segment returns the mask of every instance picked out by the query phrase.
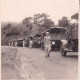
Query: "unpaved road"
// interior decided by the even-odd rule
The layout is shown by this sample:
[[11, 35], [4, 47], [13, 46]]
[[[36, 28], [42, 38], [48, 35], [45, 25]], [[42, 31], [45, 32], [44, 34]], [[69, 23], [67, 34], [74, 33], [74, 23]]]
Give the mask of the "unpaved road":
[[[72, 53], [74, 52], [68, 53], [66, 57], [61, 56], [60, 52], [58, 51], [52, 51], [51, 54], [50, 58], [46, 58], [45, 56], [45, 52], [42, 50], [38, 48], [39, 49], [33, 48], [32, 49], [26, 48], [17, 48], [17, 52], [21, 60], [21, 67], [20, 65], [21, 69], [19, 70], [22, 70], [18, 73], [20, 73], [20, 76], [26, 79], [53, 79], [53, 80], [57, 79], [61, 79], [65, 80], [66, 79], [75, 80], [75, 79], [77, 80], [78, 78], [78, 53]], [[3, 73], [4, 75], [5, 70]], [[8, 73], [10, 73], [9, 71]], [[15, 78], [17, 78], [16, 76]]]

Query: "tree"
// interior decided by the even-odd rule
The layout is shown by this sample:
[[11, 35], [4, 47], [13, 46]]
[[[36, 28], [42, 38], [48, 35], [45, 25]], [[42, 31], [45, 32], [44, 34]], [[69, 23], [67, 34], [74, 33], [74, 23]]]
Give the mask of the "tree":
[[12, 25], [10, 23], [1, 28], [1, 35], [3, 36], [4, 35], [5, 36], [9, 31], [10, 33], [10, 31], [12, 27]]
[[69, 26], [69, 22], [67, 18], [67, 17], [64, 16], [61, 20], [58, 21], [58, 26], [62, 27], [66, 27]]
[[16, 27], [12, 27], [8, 33], [5, 35], [8, 37], [16, 35], [20, 35], [20, 32], [18, 26], [14, 26]]
[[8, 24], [2, 27], [1, 28], [1, 45], [4, 45], [8, 44], [9, 39], [7, 39], [9, 38], [5, 36], [10, 32], [10, 31], [12, 27], [12, 24], [8, 23]]
[[32, 17], [28, 17], [24, 19], [22, 20], [24, 21], [22, 21], [25, 26], [26, 31], [28, 29], [29, 34], [28, 32], [29, 35], [30, 33], [33, 25], [33, 21]]
[[45, 19], [43, 25], [42, 26], [47, 28], [54, 27], [54, 22], [50, 19]]
[[7, 25], [3, 27], [3, 30], [10, 29], [12, 25], [9, 23]]
[[49, 15], [48, 15], [44, 13], [40, 14], [38, 14], [34, 15], [34, 24], [39, 27], [39, 32], [40, 32], [51, 27], [54, 27], [54, 23], [50, 18], [49, 20]]

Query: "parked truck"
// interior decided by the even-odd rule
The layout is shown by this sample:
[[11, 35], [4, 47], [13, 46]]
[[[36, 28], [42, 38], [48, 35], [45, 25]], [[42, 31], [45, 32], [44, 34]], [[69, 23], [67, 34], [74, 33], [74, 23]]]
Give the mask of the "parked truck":
[[[67, 29], [66, 36], [66, 40], [63, 40], [61, 41], [60, 50], [62, 56], [66, 56], [67, 52], [78, 52], [78, 23], [74, 23], [72, 24], [70, 23], [69, 27]], [[78, 14], [76, 14], [71, 17], [73, 19], [77, 19], [78, 21]]]
[[45, 33], [48, 32], [49, 32], [49, 34], [51, 38], [50, 42], [51, 40], [51, 49], [54, 50], [60, 50], [61, 40], [66, 40], [66, 36], [65, 38], [66, 34], [66, 28], [62, 27], [58, 27], [60, 26], [56, 27], [52, 27], [42, 32], [42, 38], [41, 45], [43, 50], [45, 46], [44, 45], [44, 41]]

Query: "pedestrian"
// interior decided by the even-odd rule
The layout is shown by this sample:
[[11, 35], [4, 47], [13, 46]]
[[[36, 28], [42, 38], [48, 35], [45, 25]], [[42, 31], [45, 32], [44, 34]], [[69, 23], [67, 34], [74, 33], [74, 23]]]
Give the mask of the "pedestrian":
[[51, 44], [49, 33], [50, 32], [46, 32], [46, 36], [44, 38], [44, 43], [45, 49], [46, 57], [50, 57]]
[[23, 47], [25, 47], [25, 38], [22, 43], [23, 43]]
[[9, 41], [9, 46], [11, 46], [11, 45]]
[[29, 44], [29, 48], [32, 48], [33, 43], [32, 39], [30, 39]]
[[11, 46], [14, 46], [14, 43], [12, 42]]
[[15, 45], [17, 48], [17, 42], [16, 40]]

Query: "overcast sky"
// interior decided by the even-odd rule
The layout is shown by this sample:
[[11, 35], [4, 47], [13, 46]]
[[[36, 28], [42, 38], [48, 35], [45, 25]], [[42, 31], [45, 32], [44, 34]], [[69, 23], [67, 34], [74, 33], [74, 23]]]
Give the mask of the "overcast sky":
[[50, 17], [57, 25], [58, 20], [62, 18], [63, 16], [67, 16], [70, 20], [70, 17], [74, 14], [79, 11], [79, 0], [1, 0], [1, 21], [6, 22], [21, 22], [25, 17], [29, 17], [29, 16], [33, 17], [34, 14], [41, 13], [48, 13], [46, 14], [50, 15]]

